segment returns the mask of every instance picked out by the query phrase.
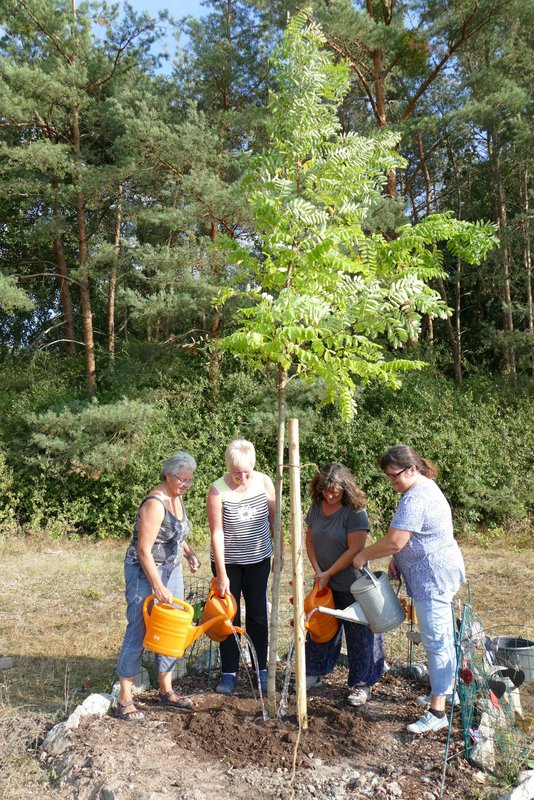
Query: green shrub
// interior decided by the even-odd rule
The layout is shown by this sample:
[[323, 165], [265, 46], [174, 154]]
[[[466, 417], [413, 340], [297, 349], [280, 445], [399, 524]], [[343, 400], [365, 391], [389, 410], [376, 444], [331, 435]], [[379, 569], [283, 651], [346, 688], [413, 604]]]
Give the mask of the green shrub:
[[[205, 502], [210, 483], [224, 472], [224, 451], [230, 438], [240, 434], [256, 442], [258, 468], [274, 476], [276, 459], [277, 399], [260, 378], [244, 373], [229, 359], [222, 360], [222, 382], [217, 392], [210, 382], [205, 359], [136, 344], [118, 354], [113, 371], [108, 370], [98, 405], [85, 403], [70, 387], [76, 366], [50, 354], [16, 370], [5, 369], [5, 390], [0, 398], [0, 531], [18, 526], [77, 534], [124, 537], [130, 534], [139, 500], [159, 481], [162, 462], [175, 450], [186, 449], [198, 460], [198, 472], [185, 500], [196, 541], [206, 542], [208, 535]], [[534, 400], [531, 383], [515, 389], [502, 379], [477, 376], [467, 380], [461, 389], [433, 367], [407, 375], [400, 391], [370, 386], [359, 396], [358, 414], [350, 424], [343, 423], [334, 407], [321, 407], [323, 395], [321, 383], [310, 386], [295, 380], [288, 385], [287, 415], [299, 418], [303, 508], [307, 509], [307, 484], [316, 467], [333, 460], [346, 463], [368, 495], [368, 509], [375, 533], [385, 531], [398, 500], [377, 464], [380, 454], [394, 443], [407, 442], [440, 466], [439, 483], [452, 505], [458, 534], [491, 536], [491, 530], [529, 530], [534, 500], [532, 476]], [[284, 515], [289, 513], [288, 473], [285, 469]]]

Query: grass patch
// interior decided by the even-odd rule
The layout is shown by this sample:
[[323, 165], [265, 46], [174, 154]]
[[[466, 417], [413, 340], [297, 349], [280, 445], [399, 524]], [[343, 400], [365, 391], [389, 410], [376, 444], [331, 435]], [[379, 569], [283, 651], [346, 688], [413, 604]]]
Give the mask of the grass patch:
[[[0, 735], [6, 743], [0, 754], [0, 790], [11, 799], [39, 797], [47, 800], [56, 796], [47, 786], [35, 758], [36, 749], [47, 729], [64, 717], [91, 692], [109, 691], [115, 679], [115, 665], [125, 626], [124, 587], [122, 565], [126, 543], [115, 541], [29, 539], [5, 539], [0, 546], [0, 578], [3, 588], [0, 604], [0, 626], [3, 632], [0, 655], [13, 658], [13, 668], [0, 671]], [[474, 609], [492, 634], [519, 630], [534, 619], [534, 553], [532, 549], [516, 552], [500, 545], [494, 548], [463, 543], [462, 547], [471, 583], [471, 596]], [[279, 653], [286, 653], [291, 633], [292, 608], [289, 603], [291, 571], [288, 565], [283, 576]], [[398, 657], [402, 659], [407, 646], [403, 633], [391, 639], [390, 650], [400, 648]], [[196, 549], [203, 563], [200, 576], [210, 576], [208, 547]], [[374, 562], [374, 568], [384, 568], [386, 562]]]

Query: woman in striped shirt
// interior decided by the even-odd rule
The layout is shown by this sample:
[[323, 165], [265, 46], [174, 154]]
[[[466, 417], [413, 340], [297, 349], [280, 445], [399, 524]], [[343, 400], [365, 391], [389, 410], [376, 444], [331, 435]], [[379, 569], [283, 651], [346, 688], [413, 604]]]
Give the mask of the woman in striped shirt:
[[[245, 602], [246, 614], [245, 627], [257, 653], [262, 692], [267, 690], [268, 617], [267, 612], [267, 587], [273, 549], [272, 536], [274, 521], [275, 496], [273, 483], [267, 475], [255, 471], [255, 450], [253, 444], [244, 439], [234, 439], [228, 446], [224, 455], [228, 472], [212, 484], [208, 493], [207, 512], [211, 535], [211, 552], [212, 571], [216, 578], [216, 589], [221, 597], [229, 592], [235, 597], [238, 608], [234, 624], [240, 626], [240, 599], [242, 594]], [[222, 675], [216, 691], [222, 694], [232, 694], [236, 688], [239, 662], [239, 649], [234, 637], [229, 637], [220, 643]]]

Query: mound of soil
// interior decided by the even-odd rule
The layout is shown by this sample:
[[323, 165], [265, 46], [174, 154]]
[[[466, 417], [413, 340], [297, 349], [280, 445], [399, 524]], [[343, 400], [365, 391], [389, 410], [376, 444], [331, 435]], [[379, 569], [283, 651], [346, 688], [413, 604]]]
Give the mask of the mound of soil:
[[[439, 797], [448, 730], [417, 737], [407, 732], [404, 726], [422, 713], [414, 698], [424, 687], [387, 673], [366, 705], [356, 708], [347, 705], [346, 668], [338, 667], [324, 682], [308, 691], [308, 729], [299, 733], [293, 698], [290, 694], [287, 714], [283, 719], [265, 720], [260, 701], [246, 674], [241, 676], [235, 695], [226, 698], [207, 688], [206, 675], [183, 677], [178, 688], [193, 698], [195, 708], [179, 711], [159, 704], [156, 692], [139, 696], [137, 705], [145, 712], [145, 721], [124, 723], [111, 716], [86, 719], [72, 734], [72, 744], [64, 754], [53, 759], [43, 756], [44, 765], [49, 767], [57, 797], [80, 800], [200, 800], [251, 800], [332, 798], [336, 800], [377, 797], [387, 800], [432, 800]], [[443, 798], [469, 798], [474, 785], [486, 779], [462, 758], [462, 738], [458, 719], [453, 726]]]

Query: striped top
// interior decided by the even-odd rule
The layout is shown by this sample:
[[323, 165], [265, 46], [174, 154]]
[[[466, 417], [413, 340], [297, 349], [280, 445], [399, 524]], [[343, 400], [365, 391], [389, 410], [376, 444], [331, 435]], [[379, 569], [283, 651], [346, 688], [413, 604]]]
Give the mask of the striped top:
[[[222, 506], [222, 520], [224, 539], [225, 564], [251, 564], [260, 562], [272, 555], [273, 549], [267, 497], [264, 486], [264, 474], [253, 471], [249, 486], [245, 492], [237, 492], [229, 488], [223, 478], [218, 479], [213, 485], [220, 495]], [[209, 553], [213, 561], [213, 551]]]

